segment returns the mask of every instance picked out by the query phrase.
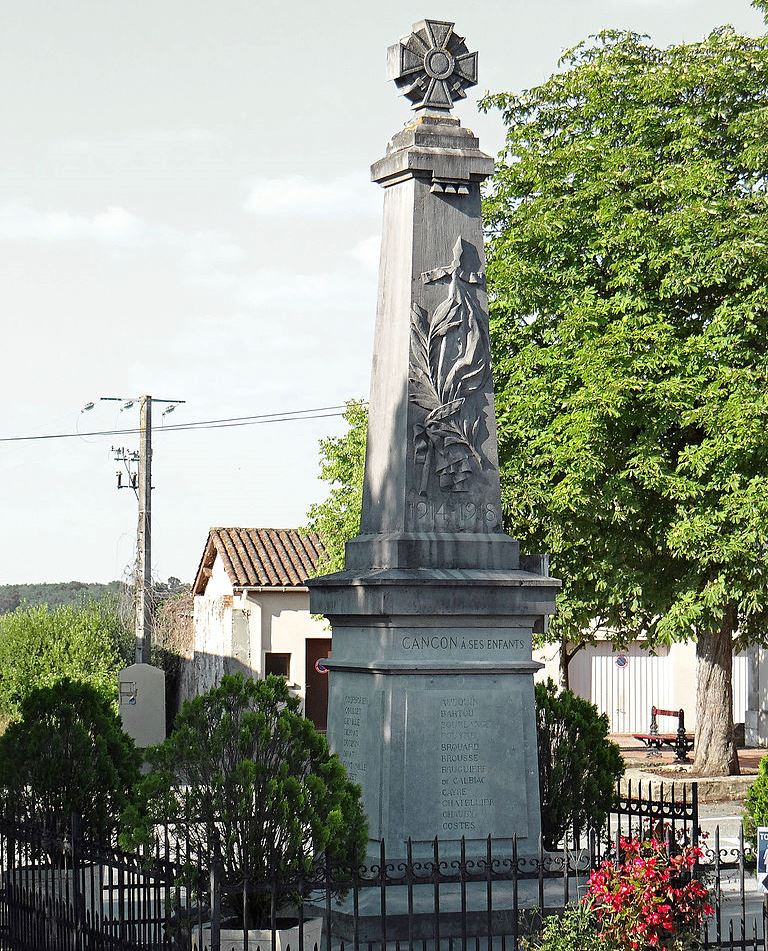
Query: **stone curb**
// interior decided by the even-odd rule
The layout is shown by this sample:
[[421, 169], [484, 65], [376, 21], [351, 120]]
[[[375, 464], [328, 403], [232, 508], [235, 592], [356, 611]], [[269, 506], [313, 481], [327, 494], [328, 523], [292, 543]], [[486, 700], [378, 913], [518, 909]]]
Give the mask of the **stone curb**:
[[682, 794], [681, 787], [695, 781], [698, 786], [698, 802], [705, 803], [744, 799], [749, 787], [756, 778], [756, 774], [725, 777], [699, 777], [694, 780], [685, 772], [674, 771], [667, 774], [636, 769], [628, 769], [621, 781], [620, 786], [622, 794], [627, 794], [631, 784], [633, 796], [637, 794], [638, 784], [642, 783], [643, 798], [650, 794], [654, 798], [660, 798], [663, 792], [665, 798], [670, 798], [674, 783], [677, 796]]

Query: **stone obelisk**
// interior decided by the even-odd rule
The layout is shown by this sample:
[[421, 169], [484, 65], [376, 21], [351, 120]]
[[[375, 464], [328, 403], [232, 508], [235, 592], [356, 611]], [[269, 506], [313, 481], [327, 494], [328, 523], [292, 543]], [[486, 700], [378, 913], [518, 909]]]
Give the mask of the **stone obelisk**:
[[389, 75], [413, 105], [412, 119], [390, 140], [385, 157], [372, 166], [372, 179], [384, 188], [384, 215], [361, 532], [346, 546], [345, 571], [310, 581], [310, 610], [328, 616], [333, 627], [328, 732], [330, 744], [362, 787], [371, 840], [385, 839], [389, 854], [401, 852], [409, 836], [416, 848], [463, 837], [484, 850], [486, 835], [505, 840], [517, 834], [521, 850], [537, 848], [540, 818], [533, 682], [532, 630], [537, 620], [553, 612], [557, 580], [522, 569], [517, 541], [503, 533], [485, 282], [480, 184], [493, 170], [493, 160], [479, 150], [478, 139], [451, 114], [452, 105], [477, 78], [477, 59], [449, 22], [424, 20], [388, 51]]

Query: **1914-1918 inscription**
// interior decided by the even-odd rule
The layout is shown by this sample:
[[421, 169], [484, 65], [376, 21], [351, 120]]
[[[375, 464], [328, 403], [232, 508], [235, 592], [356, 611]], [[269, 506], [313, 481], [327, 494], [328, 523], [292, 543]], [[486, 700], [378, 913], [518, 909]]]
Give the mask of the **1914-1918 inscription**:
[[429, 499], [416, 498], [408, 501], [408, 515], [409, 525], [414, 529], [420, 531], [430, 530], [445, 531], [473, 529], [472, 530], [492, 531], [501, 525], [501, 515], [497, 505], [490, 502], [480, 504], [470, 501], [455, 502], [451, 501], [435, 502]]

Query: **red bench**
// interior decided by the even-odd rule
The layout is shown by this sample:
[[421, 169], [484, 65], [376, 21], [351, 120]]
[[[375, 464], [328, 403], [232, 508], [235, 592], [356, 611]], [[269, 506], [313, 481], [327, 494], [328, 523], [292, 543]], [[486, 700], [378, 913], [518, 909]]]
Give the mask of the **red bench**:
[[[633, 734], [634, 738], [644, 743], [649, 748], [648, 756], [653, 755], [653, 750], [660, 751], [665, 745], [676, 752], [675, 762], [686, 763], [690, 761], [687, 753], [694, 748], [694, 734], [686, 733], [685, 727], [684, 710], [667, 710], [652, 706], [649, 732], [645, 734]], [[678, 721], [677, 731], [673, 733], [659, 733], [657, 716], [675, 717]]]

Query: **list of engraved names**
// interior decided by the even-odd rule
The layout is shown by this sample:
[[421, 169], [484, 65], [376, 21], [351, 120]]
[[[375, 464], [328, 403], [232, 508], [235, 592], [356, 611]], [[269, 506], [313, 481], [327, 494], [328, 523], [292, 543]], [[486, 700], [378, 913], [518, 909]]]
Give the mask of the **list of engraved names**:
[[485, 718], [480, 697], [474, 692], [442, 697], [439, 703], [440, 789], [441, 831], [464, 836], [490, 828], [490, 820], [495, 801], [490, 792], [490, 744], [487, 738], [489, 724]]
[[366, 696], [350, 694], [344, 694], [344, 725], [341, 758], [346, 766], [350, 778], [354, 783], [363, 784], [366, 778], [367, 765], [364, 752], [361, 748], [361, 727], [367, 718], [368, 700]]

